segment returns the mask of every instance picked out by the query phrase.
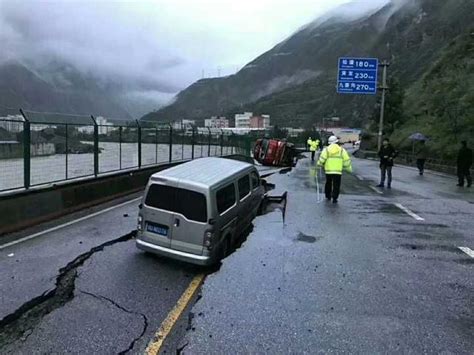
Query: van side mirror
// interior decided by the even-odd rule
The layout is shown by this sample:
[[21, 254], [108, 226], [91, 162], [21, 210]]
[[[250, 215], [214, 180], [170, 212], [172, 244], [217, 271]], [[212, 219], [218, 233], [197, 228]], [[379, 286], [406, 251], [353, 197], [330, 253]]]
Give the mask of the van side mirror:
[[143, 208], [143, 204], [141, 202], [138, 206], [139, 209], [142, 209]]
[[215, 223], [215, 219], [211, 219], [213, 218], [209, 219], [208, 223], [211, 225], [214, 225]]

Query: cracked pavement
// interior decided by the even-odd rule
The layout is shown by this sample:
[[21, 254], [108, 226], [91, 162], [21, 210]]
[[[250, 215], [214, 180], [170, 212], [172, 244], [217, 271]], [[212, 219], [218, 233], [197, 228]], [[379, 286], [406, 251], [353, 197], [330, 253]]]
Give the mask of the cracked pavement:
[[[279, 195], [288, 190], [288, 204], [274, 205], [266, 215], [257, 218], [245, 244], [223, 262], [221, 269], [208, 277], [196, 302], [179, 321], [163, 348], [163, 353], [312, 353], [316, 352], [403, 353], [443, 352], [466, 353], [473, 349], [473, 259], [456, 248], [461, 245], [474, 249], [472, 209], [474, 191], [455, 189], [455, 180], [428, 174], [420, 179], [413, 170], [397, 167], [394, 171], [394, 189], [377, 194], [372, 188], [378, 176], [376, 162], [354, 160], [356, 176], [345, 176], [339, 205], [318, 203], [313, 169], [305, 158], [291, 172], [269, 175], [268, 182], [275, 185], [271, 195]], [[0, 251], [0, 354], [86, 353], [135, 354], [141, 353], [200, 268], [147, 254], [136, 249], [133, 239], [138, 202], [131, 203]], [[420, 223], [395, 206], [396, 201], [427, 219]]]
[[192, 266], [148, 255], [136, 249], [133, 239], [138, 201], [127, 205], [0, 251], [0, 279], [2, 286], [0, 309], [0, 350], [1, 354], [32, 353], [139, 353], [143, 352], [154, 333], [198, 270]]

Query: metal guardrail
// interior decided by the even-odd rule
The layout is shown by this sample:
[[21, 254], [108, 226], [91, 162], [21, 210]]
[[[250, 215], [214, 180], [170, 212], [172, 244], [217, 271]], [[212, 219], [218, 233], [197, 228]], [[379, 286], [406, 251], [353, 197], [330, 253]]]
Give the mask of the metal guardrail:
[[[454, 165], [452, 160], [446, 160], [434, 158], [427, 158], [425, 164], [425, 168], [435, 171], [442, 172], [447, 174], [456, 175], [457, 173], [457, 167]], [[399, 164], [416, 167], [416, 155], [412, 153], [406, 152], [399, 152], [394, 164]], [[378, 160], [379, 158], [376, 151], [360, 151], [364, 158], [372, 158]]]
[[249, 154], [251, 142], [249, 138], [220, 130], [195, 128], [175, 130], [171, 125], [144, 121], [127, 121], [102, 124], [100, 120], [93, 116], [65, 115], [21, 110], [19, 115], [17, 111], [7, 118], [0, 118], [0, 192], [8, 191], [88, 177], [98, 177], [102, 175], [133, 169], [138, 169], [160, 164], [192, 159], [208, 156], [220, 156], [234, 154]]

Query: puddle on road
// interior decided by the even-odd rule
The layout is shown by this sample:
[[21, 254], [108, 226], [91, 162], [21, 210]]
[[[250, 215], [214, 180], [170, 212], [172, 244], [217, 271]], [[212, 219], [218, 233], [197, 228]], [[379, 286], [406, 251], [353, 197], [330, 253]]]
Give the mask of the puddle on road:
[[279, 171], [279, 174], [285, 174], [292, 171], [292, 168], [290, 167], [282, 169]]
[[446, 240], [450, 241], [458, 239], [460, 239], [460, 237], [454, 234], [450, 234], [428, 233], [416, 232], [403, 230], [399, 229], [396, 229], [391, 231], [397, 233], [396, 237], [401, 238], [410, 239], [414, 239], [430, 241], [439, 241]]
[[324, 237], [320, 236], [316, 236], [318, 237], [307, 235], [301, 232], [299, 232], [296, 239], [298, 241], [309, 243], [314, 243], [320, 240]]
[[[431, 224], [427, 223], [419, 224], [421, 223], [404, 222], [403, 225], [404, 226], [416, 229], [428, 230], [432, 228], [436, 229], [437, 228], [449, 228], [449, 226], [448, 225], [440, 224]], [[398, 222], [392, 222], [392, 224], [400, 225], [400, 223]]]
[[462, 253], [457, 247], [453, 246], [446, 245], [428, 244], [430, 245], [422, 244], [415, 244], [408, 243], [404, 244], [400, 244], [399, 247], [403, 249], [412, 250], [418, 250], [439, 251], [444, 251], [451, 252], [459, 254]]
[[463, 258], [465, 259], [455, 260], [456, 263], [463, 265], [474, 265], [474, 259], [472, 258]]

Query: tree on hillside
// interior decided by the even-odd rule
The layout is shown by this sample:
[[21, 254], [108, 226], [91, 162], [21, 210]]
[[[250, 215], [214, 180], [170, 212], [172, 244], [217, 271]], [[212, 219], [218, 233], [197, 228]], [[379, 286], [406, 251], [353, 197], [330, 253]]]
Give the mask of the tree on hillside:
[[428, 90], [425, 99], [427, 104], [429, 116], [433, 117], [433, 124], [437, 125], [452, 142], [458, 142], [461, 136], [466, 136], [466, 132], [472, 131], [472, 121], [474, 113], [474, 88], [470, 82], [472, 76], [469, 72], [468, 65], [462, 64], [457, 65], [453, 65], [451, 69], [440, 75], [434, 79], [430, 80], [429, 85], [424, 85]]
[[[389, 78], [387, 83], [389, 88], [385, 98], [384, 121], [384, 134], [389, 135], [391, 134], [406, 121], [406, 116], [403, 109], [403, 103], [405, 96], [405, 92], [398, 79], [392, 77]], [[378, 97], [372, 117], [373, 122], [372, 127], [374, 131], [378, 129], [379, 119], [380, 119], [381, 97]]]

